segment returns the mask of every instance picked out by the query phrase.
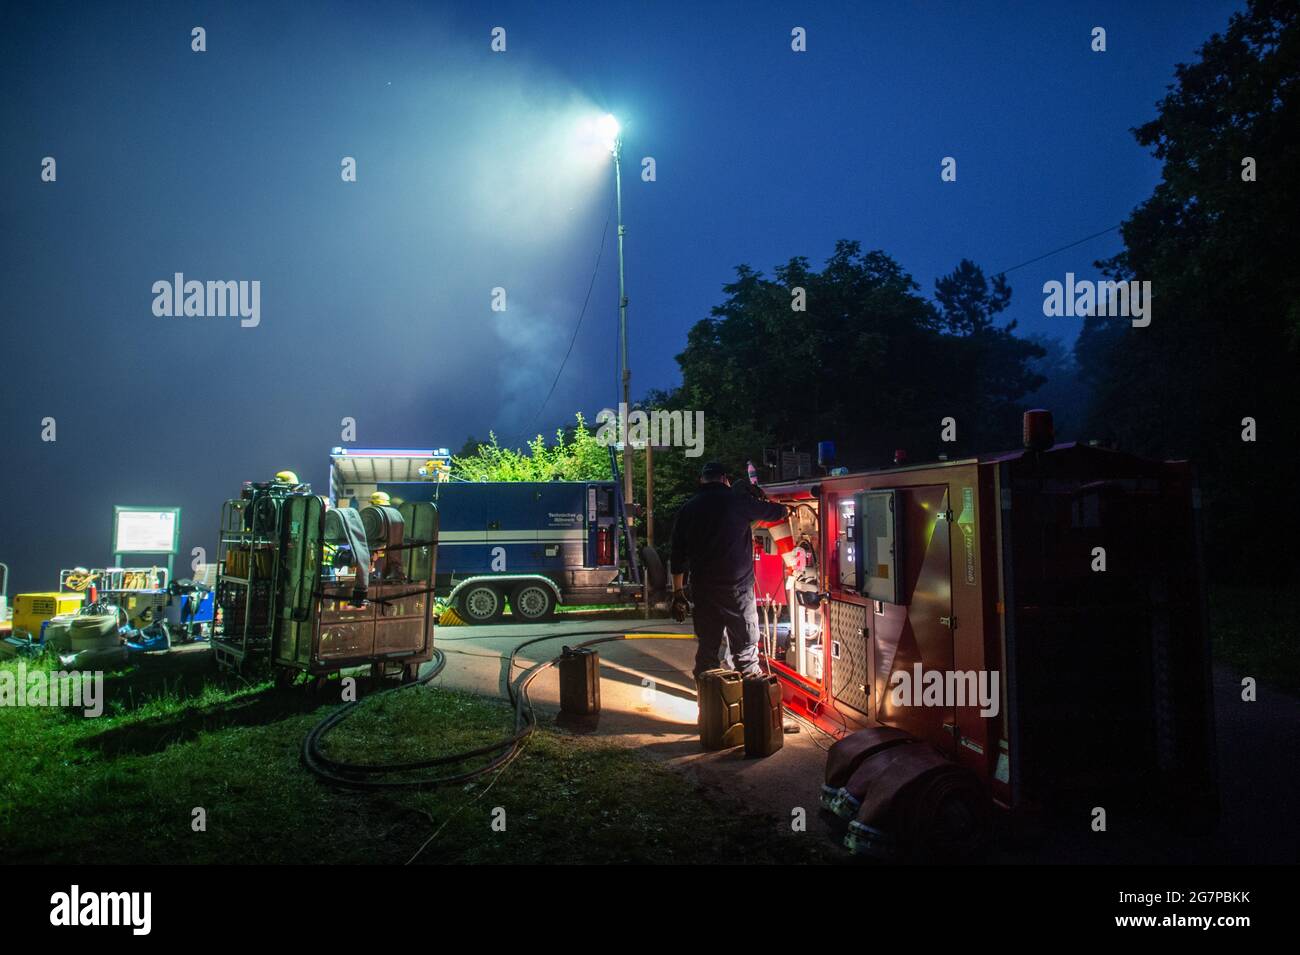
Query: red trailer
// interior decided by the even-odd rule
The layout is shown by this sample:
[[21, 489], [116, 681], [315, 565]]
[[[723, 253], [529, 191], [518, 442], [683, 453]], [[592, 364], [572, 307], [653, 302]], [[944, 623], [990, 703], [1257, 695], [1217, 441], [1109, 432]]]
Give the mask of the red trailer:
[[[869, 727], [892, 727], [929, 744], [979, 777], [995, 804], [1009, 808], [1045, 805], [1064, 793], [1106, 789], [1213, 806], [1216, 792], [1208, 652], [1198, 540], [1198, 493], [1186, 462], [1155, 461], [1093, 446], [1049, 443], [1035, 449], [920, 465], [911, 465], [764, 486], [770, 498], [797, 506], [789, 525], [798, 555], [784, 562], [789, 626], [765, 642], [771, 667], [782, 683], [786, 706], [838, 737]], [[756, 548], [774, 552], [773, 540], [758, 539]]]

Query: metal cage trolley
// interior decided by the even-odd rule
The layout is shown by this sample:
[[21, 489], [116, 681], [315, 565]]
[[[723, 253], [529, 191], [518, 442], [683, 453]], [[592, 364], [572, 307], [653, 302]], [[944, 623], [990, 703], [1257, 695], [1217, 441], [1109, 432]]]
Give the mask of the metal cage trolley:
[[318, 676], [368, 663], [377, 676], [397, 670], [404, 680], [414, 680], [420, 665], [432, 658], [434, 633], [432, 614], [438, 533], [438, 511], [432, 502], [406, 502], [400, 506], [334, 507], [304, 484], [246, 483], [240, 497], [224, 503], [221, 522], [217, 592], [220, 622], [211, 645], [220, 667], [240, 672], [257, 659], [269, 660], [280, 679], [302, 672]]

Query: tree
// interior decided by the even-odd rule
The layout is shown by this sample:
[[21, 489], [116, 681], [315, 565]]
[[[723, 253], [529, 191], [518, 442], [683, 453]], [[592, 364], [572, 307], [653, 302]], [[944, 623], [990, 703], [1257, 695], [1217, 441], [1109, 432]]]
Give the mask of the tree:
[[490, 433], [488, 442], [479, 442], [471, 437], [461, 453], [452, 457], [452, 477], [469, 481], [580, 481], [609, 479], [610, 473], [608, 448], [596, 440], [580, 413], [575, 415], [576, 425], [556, 430], [554, 443], [549, 445], [540, 433], [527, 443], [526, 450], [501, 447], [494, 433]]
[[964, 414], [954, 416], [964, 420], [965, 447], [977, 452], [1005, 446], [1015, 432], [1022, 409], [1017, 400], [1041, 386], [1045, 379], [1035, 371], [1032, 363], [1046, 354], [1038, 343], [1015, 336], [1016, 321], [1012, 320], [999, 328], [996, 317], [1008, 307], [1012, 292], [1003, 275], [996, 275], [990, 284], [980, 266], [963, 258], [954, 271], [935, 281], [935, 295], [946, 336], [942, 343], [954, 352], [955, 366], [951, 374], [959, 377]]
[[[998, 328], [994, 317], [1005, 307], [1011, 291], [1000, 278], [989, 284], [978, 267], [967, 261], [938, 284], [941, 308], [923, 297], [914, 279], [883, 251], [862, 252], [859, 243], [841, 240], [821, 271], [814, 270], [805, 257], [792, 258], [769, 278], [747, 266], [737, 267], [737, 280], [723, 287], [726, 300], [690, 330], [686, 349], [678, 357], [684, 384], [673, 400], [681, 407], [703, 409], [713, 434], [753, 433], [745, 456], [757, 457], [765, 446], [796, 445], [808, 450], [820, 439], [836, 440], [842, 460], [860, 466], [886, 464], [896, 447], [908, 448], [914, 458], [984, 450], [1010, 440], [1019, 411], [1017, 400], [1040, 383], [1026, 365], [1040, 350], [1013, 335], [1014, 325]], [[948, 416], [959, 418], [958, 442], [949, 446], [940, 441], [940, 420]], [[804, 312], [793, 309], [798, 288], [803, 290]]]
[[[742, 480], [748, 461], [761, 462], [764, 449], [796, 447], [809, 452], [818, 440], [835, 440], [840, 462], [856, 468], [886, 465], [896, 448], [907, 448], [914, 460], [977, 452], [1010, 445], [1019, 431], [1020, 399], [1044, 381], [1028, 367], [1044, 350], [1013, 335], [1014, 323], [999, 327], [995, 320], [1009, 302], [1011, 290], [1000, 276], [990, 284], [979, 267], [966, 260], [936, 284], [937, 305], [920, 295], [918, 284], [884, 251], [863, 252], [859, 243], [841, 239], [820, 272], [804, 257], [793, 257], [769, 278], [744, 264], [736, 268], [736, 279], [723, 287], [724, 301], [690, 330], [685, 350], [676, 357], [683, 373], [680, 388], [648, 396], [646, 406], [705, 413], [705, 454], [690, 460], [678, 449], [656, 453], [656, 526], [661, 545], [680, 504], [695, 491], [702, 462], [716, 459]], [[958, 418], [958, 440], [950, 444], [941, 441], [942, 418]], [[638, 500], [644, 499], [637, 465]]]
[[[995, 276], [991, 285], [986, 279], [982, 269], [968, 259], [962, 259], [954, 271], [936, 281], [936, 297], [944, 324], [949, 332], [959, 335], [970, 335], [993, 330], [996, 316], [1010, 304], [1011, 290], [1003, 274]], [[1015, 328], [1014, 322], [1008, 326], [1008, 330]]]
[[[1150, 326], [1137, 329], [1121, 318], [1088, 318], [1075, 350], [1083, 377], [1094, 390], [1089, 430], [1113, 435], [1125, 448], [1150, 454], [1188, 456], [1200, 469], [1214, 551], [1251, 547], [1263, 564], [1296, 564], [1294, 550], [1279, 543], [1266, 557], [1259, 529], [1271, 525], [1278, 501], [1290, 498], [1290, 472], [1278, 463], [1292, 456], [1299, 420], [1292, 396], [1300, 341], [1300, 273], [1295, 262], [1300, 204], [1300, 30], [1295, 2], [1251, 0], [1245, 12], [1233, 15], [1224, 34], [1215, 34], [1200, 48], [1198, 61], [1176, 67], [1175, 82], [1157, 105], [1157, 117], [1133, 131], [1137, 140], [1163, 162], [1162, 179], [1151, 197], [1136, 207], [1122, 226], [1123, 252], [1099, 265], [1113, 279], [1150, 281], [1153, 309]], [[1259, 441], [1242, 442], [1243, 418], [1257, 419]]]
[[1028, 340], [1043, 350], [1043, 356], [1030, 362], [1030, 370], [1045, 382], [1026, 397], [1026, 404], [1049, 409], [1053, 414], [1057, 441], [1082, 440], [1104, 436], [1081, 432], [1082, 418], [1088, 408], [1091, 393], [1080, 377], [1080, 370], [1073, 353], [1060, 339], [1045, 335], [1030, 335]]

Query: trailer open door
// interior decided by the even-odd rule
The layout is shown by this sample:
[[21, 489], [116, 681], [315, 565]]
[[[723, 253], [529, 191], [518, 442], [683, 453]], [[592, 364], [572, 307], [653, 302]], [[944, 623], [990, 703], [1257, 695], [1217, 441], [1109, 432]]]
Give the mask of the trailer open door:
[[[898, 602], [873, 600], [873, 650], [875, 654], [877, 719], [923, 738], [941, 740], [940, 749], [955, 752], [956, 711], [950, 699], [943, 705], [933, 705], [946, 697], [943, 686], [953, 668], [954, 646], [951, 582], [951, 545], [948, 485], [935, 485], [899, 490], [898, 495], [897, 552]], [[893, 699], [902, 697], [911, 705], [897, 706]]]
[[837, 511], [837, 583], [840, 590], [860, 599], [831, 601], [829, 608], [831, 693], [837, 705], [847, 707], [866, 718], [902, 729], [921, 738], [941, 740], [941, 748], [953, 752], [956, 745], [956, 708], [944, 689], [954, 665], [954, 632], [957, 622], [953, 614], [951, 572], [951, 511], [947, 484], [916, 487], [872, 489], [839, 500]]

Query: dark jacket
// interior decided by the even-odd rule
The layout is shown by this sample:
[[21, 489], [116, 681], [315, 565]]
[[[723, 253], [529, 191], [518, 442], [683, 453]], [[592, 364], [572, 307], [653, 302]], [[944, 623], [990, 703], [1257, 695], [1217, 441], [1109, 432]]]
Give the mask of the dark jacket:
[[671, 561], [673, 573], [689, 572], [692, 587], [742, 584], [753, 580], [754, 564], [751, 523], [785, 519], [787, 512], [785, 506], [763, 500], [719, 483], [708, 483], [681, 508], [676, 519], [671, 542]]

